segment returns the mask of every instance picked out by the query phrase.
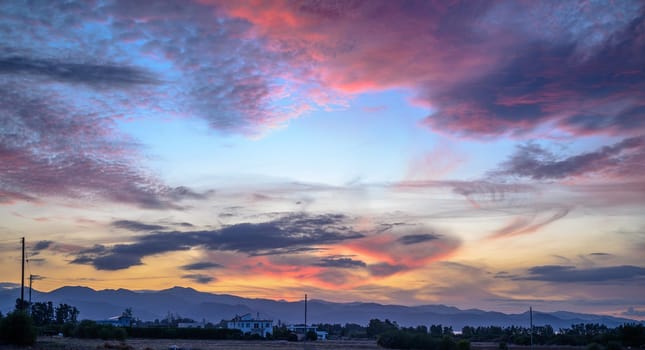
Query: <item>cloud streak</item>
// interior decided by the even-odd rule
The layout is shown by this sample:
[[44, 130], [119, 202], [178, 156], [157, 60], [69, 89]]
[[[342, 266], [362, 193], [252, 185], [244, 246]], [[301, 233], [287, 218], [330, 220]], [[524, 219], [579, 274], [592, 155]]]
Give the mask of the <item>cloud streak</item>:
[[528, 270], [528, 276], [516, 278], [520, 279], [562, 283], [615, 283], [620, 281], [633, 280], [642, 280], [645, 276], [645, 268], [637, 266], [629, 265], [590, 268], [577, 268], [573, 266], [553, 265], [546, 265], [542, 266], [537, 266], [533, 267]]
[[172, 252], [189, 250], [193, 247], [202, 247], [209, 250], [238, 252], [257, 256], [278, 251], [282, 254], [286, 254], [313, 249], [323, 246], [363, 237], [361, 233], [355, 231], [344, 223], [349, 219], [342, 215], [331, 214], [312, 216], [304, 214], [290, 214], [268, 222], [258, 223], [243, 223], [227, 226], [217, 230], [179, 232], [175, 231], [154, 233], [139, 237], [136, 242], [129, 244], [118, 244], [111, 247], [98, 246], [80, 251], [72, 263], [93, 265], [97, 270], [119, 270], [142, 264], [142, 259], [147, 256]]
[[111, 85], [154, 84], [158, 82], [151, 73], [144, 69], [137, 67], [99, 64], [77, 63], [62, 62], [50, 59], [39, 59], [21, 56], [10, 56], [8, 57], [0, 57], [0, 74], [28, 74], [44, 76], [49, 79], [64, 82], [89, 84], [91, 86]]
[[191, 280], [196, 283], [203, 284], [207, 284], [216, 280], [217, 279], [213, 277], [208, 275], [200, 274], [188, 274], [180, 276], [184, 279], [188, 279]]
[[628, 138], [609, 146], [605, 146], [597, 150], [559, 159], [554, 154], [534, 143], [529, 143], [519, 146], [514, 154], [495, 171], [490, 173], [494, 176], [512, 176], [537, 180], [557, 180], [572, 177], [597, 174], [614, 174], [626, 177], [641, 176], [645, 169], [642, 161], [645, 157], [645, 136]]
[[118, 220], [111, 222], [111, 226], [122, 229], [125, 229], [131, 231], [157, 231], [164, 230], [166, 226], [146, 224], [141, 222], [126, 220]]
[[335, 268], [346, 268], [350, 269], [355, 268], [363, 268], [367, 266], [365, 262], [346, 257], [328, 257], [320, 260], [320, 262], [316, 263], [315, 266]]
[[205, 270], [224, 267], [223, 266], [223, 265], [211, 262], [196, 262], [198, 263], [194, 263], [186, 265], [181, 266], [181, 269], [186, 270]]
[[569, 212], [571, 208], [558, 208], [550, 215], [540, 217], [537, 214], [529, 217], [523, 216], [515, 218], [508, 224], [492, 233], [488, 238], [495, 239], [504, 238], [537, 232], [539, 230], [543, 227], [565, 217]]

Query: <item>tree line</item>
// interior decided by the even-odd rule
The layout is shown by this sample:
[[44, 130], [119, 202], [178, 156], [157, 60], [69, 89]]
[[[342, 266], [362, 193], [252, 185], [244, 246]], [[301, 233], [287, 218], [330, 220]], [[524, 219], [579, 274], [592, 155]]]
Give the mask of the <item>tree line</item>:
[[[641, 324], [626, 324], [613, 328], [600, 324], [575, 324], [568, 328], [562, 328], [556, 331], [549, 325], [530, 328], [514, 326], [508, 327], [491, 326], [483, 327], [464, 326], [459, 333], [449, 326], [437, 325], [409, 327], [400, 326], [396, 321], [373, 319], [365, 326], [353, 323], [339, 324], [315, 324], [318, 330], [327, 332], [330, 339], [339, 338], [352, 338], [375, 339], [380, 347], [398, 349], [459, 350], [469, 350], [471, 342], [494, 342], [499, 344], [500, 350], [507, 350], [508, 344], [523, 345], [535, 344], [540, 345], [554, 345], [587, 346], [589, 350], [618, 350], [624, 348], [636, 348], [645, 346], [645, 327]], [[177, 320], [185, 320], [178, 316], [155, 322], [155, 326], [141, 327], [142, 323], [136, 322], [125, 327], [118, 327], [89, 320], [78, 321], [80, 312], [76, 307], [66, 304], [55, 306], [51, 302], [22, 303], [17, 299], [16, 310], [4, 316], [0, 312], [0, 343], [20, 345], [30, 345], [34, 343], [38, 334], [45, 335], [61, 334], [68, 337], [112, 339], [123, 340], [128, 337], [153, 338], [216, 339], [259, 339], [258, 335], [243, 334], [239, 330], [217, 328], [213, 325], [207, 328], [176, 328]], [[283, 326], [276, 326], [270, 339], [294, 340], [294, 336]], [[131, 309], [127, 309], [121, 316], [133, 319]], [[315, 340], [315, 331], [307, 335], [309, 340]]]
[[520, 345], [530, 345], [532, 340], [533, 344], [540, 345], [587, 346], [594, 350], [644, 347], [645, 343], [645, 326], [635, 323], [622, 325], [615, 328], [610, 328], [601, 324], [575, 324], [568, 328], [560, 328], [557, 332], [549, 325], [533, 327], [532, 331], [527, 327], [512, 326], [508, 327], [492, 326], [479, 327], [465, 326], [458, 333], [448, 326], [437, 325], [410, 327], [399, 326], [395, 321], [372, 319], [367, 326], [363, 326], [355, 324], [321, 324], [315, 325], [321, 330], [327, 331], [330, 338], [376, 338], [379, 345], [386, 348], [405, 349], [411, 348], [437, 350], [465, 350], [470, 348], [470, 342], [491, 342], [500, 344], [500, 350], [506, 350], [509, 344]]

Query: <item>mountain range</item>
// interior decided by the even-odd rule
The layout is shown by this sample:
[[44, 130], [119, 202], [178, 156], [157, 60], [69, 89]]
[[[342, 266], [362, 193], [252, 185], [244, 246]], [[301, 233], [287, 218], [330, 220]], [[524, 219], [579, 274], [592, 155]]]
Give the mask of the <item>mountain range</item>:
[[[48, 292], [32, 291], [32, 302], [52, 301], [56, 305], [62, 302], [77, 307], [80, 311], [80, 318], [98, 320], [120, 315], [126, 308], [132, 308], [134, 316], [142, 320], [164, 319], [169, 313], [183, 317], [215, 323], [239, 315], [250, 313], [285, 323], [302, 323], [304, 319], [304, 301], [294, 302], [244, 298], [232, 295], [201, 292], [190, 288], [178, 287], [157, 291], [135, 291], [124, 289], [95, 290], [87, 287], [67, 286]], [[359, 302], [347, 303], [338, 303], [312, 299], [308, 303], [308, 323], [354, 323], [366, 326], [372, 318], [389, 319], [405, 326], [441, 324], [460, 331], [465, 325], [474, 326], [529, 326], [529, 311], [519, 314], [512, 314], [474, 309], [462, 310], [451, 306], [437, 305], [406, 306]], [[553, 312], [537, 312], [533, 311], [533, 325], [551, 325], [554, 329], [567, 328], [573, 324], [586, 323], [598, 323], [613, 327], [626, 323], [638, 322], [631, 319], [600, 315], [586, 314], [563, 311]], [[0, 310], [5, 314], [14, 308], [15, 301], [20, 295], [19, 288], [0, 289]]]

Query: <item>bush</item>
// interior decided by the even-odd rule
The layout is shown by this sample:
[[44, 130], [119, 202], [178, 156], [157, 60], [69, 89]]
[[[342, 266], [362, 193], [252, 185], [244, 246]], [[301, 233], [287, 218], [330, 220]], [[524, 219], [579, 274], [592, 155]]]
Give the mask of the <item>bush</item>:
[[10, 313], [0, 321], [0, 337], [3, 341], [13, 345], [24, 346], [32, 345], [36, 342], [37, 333], [36, 329], [30, 316], [25, 312], [17, 310], [11, 313]]
[[316, 341], [318, 339], [317, 334], [316, 332], [312, 331], [308, 331], [305, 336], [307, 341]]
[[440, 339], [433, 337], [429, 334], [414, 332], [408, 332], [400, 330], [391, 330], [380, 335], [377, 341], [378, 345], [385, 348], [400, 349], [412, 349], [435, 350], [456, 350], [457, 346], [454, 340], [447, 336]]
[[469, 341], [468, 340], [462, 339], [457, 342], [457, 350], [471, 350], [471, 345]]
[[178, 328], [156, 327], [145, 328], [135, 327], [125, 328], [128, 337], [139, 338], [162, 339], [171, 339], [175, 338], [184, 339], [221, 339], [232, 340], [243, 339], [243, 335], [241, 331], [236, 329], [224, 329], [208, 328], [204, 329], [200, 328]]
[[94, 321], [88, 320], [82, 320], [76, 327], [73, 332], [73, 336], [79, 338], [88, 338], [95, 339], [99, 338], [105, 340], [113, 339], [118, 340], [124, 340], [127, 335], [125, 329], [119, 327], [115, 327], [111, 325], [105, 325], [99, 324]]

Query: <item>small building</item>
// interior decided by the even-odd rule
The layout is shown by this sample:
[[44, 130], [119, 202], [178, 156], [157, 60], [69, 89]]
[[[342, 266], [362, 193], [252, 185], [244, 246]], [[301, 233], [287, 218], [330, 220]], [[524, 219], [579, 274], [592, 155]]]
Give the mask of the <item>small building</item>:
[[303, 324], [298, 324], [294, 325], [288, 325], [287, 328], [289, 331], [293, 332], [298, 336], [298, 340], [302, 340], [308, 332], [313, 332], [317, 334], [317, 339], [322, 341], [327, 340], [328, 333], [325, 331], [318, 331], [316, 326], [306, 326]]
[[117, 327], [131, 327], [133, 321], [132, 317], [126, 316], [120, 315], [122, 316], [116, 316], [108, 318], [110, 319], [105, 320], [101, 320], [95, 321], [98, 323], [96, 324], [107, 325], [111, 325]]
[[194, 322], [179, 322], [177, 325], [178, 328], [205, 328], [205, 325], [202, 321], [202, 323]]
[[244, 333], [256, 334], [265, 337], [273, 333], [273, 320], [260, 318], [258, 313], [257, 318], [253, 318], [251, 314], [249, 313], [241, 316], [237, 315], [231, 320], [226, 322], [226, 328], [233, 329], [238, 329]]

